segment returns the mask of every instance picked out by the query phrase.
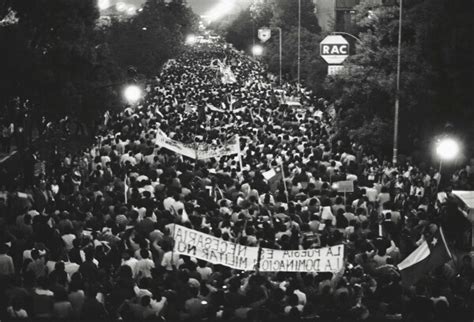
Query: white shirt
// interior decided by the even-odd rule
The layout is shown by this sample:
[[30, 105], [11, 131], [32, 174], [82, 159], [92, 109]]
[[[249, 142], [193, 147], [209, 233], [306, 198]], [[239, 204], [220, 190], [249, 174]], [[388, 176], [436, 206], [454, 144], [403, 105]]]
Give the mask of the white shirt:
[[62, 238], [65, 244], [66, 250], [69, 252], [73, 247], [73, 242], [76, 238], [77, 237], [73, 234], [66, 234], [62, 236]]
[[[142, 277], [152, 277], [151, 273], [151, 269], [155, 267], [154, 261], [148, 258], [147, 258], [145, 259], [141, 259], [137, 261], [136, 266], [136, 274]], [[141, 276], [140, 274], [141, 272]]]
[[137, 276], [137, 272], [136, 267], [138, 260], [136, 258], [132, 257], [128, 260], [124, 261], [122, 261], [122, 265], [126, 265], [130, 267], [132, 271], [132, 274], [134, 278]]
[[164, 254], [162, 259], [161, 266], [165, 267], [166, 270], [171, 271], [173, 270], [173, 265], [177, 267], [179, 266], [180, 262], [179, 254], [169, 251]]
[[336, 219], [334, 215], [332, 213], [331, 208], [330, 206], [326, 206], [322, 208], [321, 218], [323, 221], [330, 220], [331, 220], [331, 223], [334, 227], [336, 224]]

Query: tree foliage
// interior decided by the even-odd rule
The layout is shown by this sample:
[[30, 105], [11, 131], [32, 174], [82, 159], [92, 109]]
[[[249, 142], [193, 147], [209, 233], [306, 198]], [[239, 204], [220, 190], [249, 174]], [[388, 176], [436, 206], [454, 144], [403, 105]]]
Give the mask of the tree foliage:
[[[463, 118], [468, 114], [472, 123], [473, 115], [467, 107], [472, 104], [468, 88], [472, 86], [472, 76], [465, 72], [465, 66], [472, 65], [469, 61], [472, 56], [472, 45], [458, 37], [471, 37], [464, 27], [467, 20], [454, 22], [446, 17], [446, 10], [455, 13], [449, 7], [451, 2], [440, 0], [424, 1], [410, 1], [404, 8], [401, 55], [400, 146], [405, 154], [416, 148], [429, 146], [429, 141], [436, 133], [441, 131], [446, 121], [452, 121], [467, 130]], [[346, 73], [326, 79], [325, 87], [339, 111], [339, 132], [349, 133], [351, 139], [366, 142], [376, 151], [380, 153], [389, 154], [392, 146], [393, 112], [396, 88], [396, 74], [399, 8], [395, 6], [380, 5], [376, 6], [367, 1], [361, 3], [356, 9], [355, 20], [359, 29], [358, 37], [362, 40], [357, 46], [356, 53], [346, 61]], [[450, 27], [457, 31], [456, 39], [451, 31], [446, 32]]]
[[[279, 75], [279, 45], [278, 28], [282, 28], [282, 74], [290, 81], [295, 81], [297, 77], [297, 53], [298, 45], [297, 41], [298, 29], [298, 3], [292, 0], [272, 0], [270, 1], [256, 1], [247, 9], [242, 11], [234, 18], [229, 17], [226, 22], [213, 27], [218, 30], [224, 31], [227, 41], [231, 43], [238, 49], [250, 52], [253, 43], [261, 43], [257, 38], [258, 29], [264, 27], [272, 28], [272, 37], [264, 44], [265, 50], [262, 58], [264, 62], [268, 64], [270, 72]], [[317, 90], [321, 89], [325, 73], [325, 65], [319, 58], [320, 28], [315, 14], [313, 1], [308, 0], [301, 0], [301, 79], [307, 86]]]
[[180, 0], [168, 1], [150, 0], [136, 17], [119, 21], [114, 21], [111, 26], [98, 26], [99, 13], [96, 0], [37, 0], [33, 1], [11, 0], [2, 0], [0, 4], [0, 18], [14, 11], [19, 22], [0, 26], [0, 40], [5, 47], [0, 53], [0, 104], [7, 104], [12, 98], [19, 97], [23, 100], [28, 99], [34, 107], [34, 116], [46, 115], [52, 120], [68, 115], [92, 124], [104, 111], [121, 105], [120, 91], [127, 80], [128, 66], [133, 66], [141, 73], [147, 76], [157, 75], [162, 63], [174, 55], [180, 50], [185, 34], [193, 30], [196, 24], [196, 18], [190, 9]]
[[106, 30], [107, 43], [111, 50], [114, 59], [122, 66], [134, 66], [139, 73], [143, 74], [147, 77], [152, 77], [157, 74], [162, 64], [167, 60], [175, 56], [182, 49], [182, 45], [187, 34], [193, 31], [196, 27], [197, 23], [197, 19], [191, 10], [182, 1], [178, 0], [169, 2], [150, 0], [145, 3], [142, 11], [137, 14], [133, 19], [127, 20], [114, 20], [110, 28]]

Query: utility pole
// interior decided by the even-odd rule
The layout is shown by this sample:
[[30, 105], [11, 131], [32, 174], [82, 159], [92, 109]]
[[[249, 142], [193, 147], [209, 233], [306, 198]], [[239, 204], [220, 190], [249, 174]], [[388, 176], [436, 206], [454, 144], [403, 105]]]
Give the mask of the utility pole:
[[298, 48], [297, 67], [297, 83], [298, 97], [300, 94], [300, 72], [301, 52], [301, 0], [298, 0]]
[[402, 34], [402, 22], [403, 4], [403, 0], [400, 0], [399, 9], [399, 21], [398, 42], [397, 65], [396, 90], [395, 102], [394, 121], [394, 126], [393, 149], [393, 157], [392, 161], [394, 165], [397, 164], [398, 158], [398, 149], [399, 115], [400, 93], [400, 85], [401, 63], [401, 56]]

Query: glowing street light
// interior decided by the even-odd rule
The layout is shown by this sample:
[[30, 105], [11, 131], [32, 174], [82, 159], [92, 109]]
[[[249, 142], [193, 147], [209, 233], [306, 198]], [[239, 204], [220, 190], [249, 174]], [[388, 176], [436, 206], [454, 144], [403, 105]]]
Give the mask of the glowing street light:
[[97, 4], [99, 9], [102, 10], [104, 10], [110, 7], [111, 6], [110, 1], [111, 0], [98, 0]]
[[186, 38], [185, 43], [186, 45], [190, 45], [191, 46], [195, 44], [197, 40], [196, 36], [193, 34], [189, 34]]
[[451, 138], [443, 138], [437, 142], [436, 149], [436, 153], [438, 156], [440, 160], [439, 173], [441, 174], [442, 165], [443, 161], [449, 161], [453, 160], [459, 155], [460, 149], [460, 144], [455, 140]]
[[458, 142], [451, 138], [444, 138], [437, 143], [436, 152], [440, 159], [448, 161], [453, 159], [456, 158], [460, 151], [460, 147]]
[[132, 6], [129, 6], [126, 10], [127, 15], [132, 16], [136, 14], [137, 12], [137, 8], [135, 6], [131, 5]]
[[252, 54], [255, 56], [261, 56], [263, 54], [264, 48], [260, 45], [257, 44], [252, 47]]
[[131, 104], [134, 104], [138, 102], [142, 97], [142, 90], [139, 86], [135, 85], [130, 85], [126, 87], [123, 93], [124, 98]]
[[122, 2], [117, 2], [116, 5], [116, 10], [120, 12], [124, 12], [126, 11], [128, 7], [126, 3]]

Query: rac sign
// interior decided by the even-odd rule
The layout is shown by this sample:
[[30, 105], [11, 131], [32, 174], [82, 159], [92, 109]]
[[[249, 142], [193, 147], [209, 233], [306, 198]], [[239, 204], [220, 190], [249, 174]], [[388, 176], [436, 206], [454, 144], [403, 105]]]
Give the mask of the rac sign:
[[342, 36], [338, 35], [330, 35], [321, 41], [320, 46], [320, 54], [323, 59], [329, 64], [342, 64], [349, 55], [349, 43]]

